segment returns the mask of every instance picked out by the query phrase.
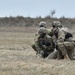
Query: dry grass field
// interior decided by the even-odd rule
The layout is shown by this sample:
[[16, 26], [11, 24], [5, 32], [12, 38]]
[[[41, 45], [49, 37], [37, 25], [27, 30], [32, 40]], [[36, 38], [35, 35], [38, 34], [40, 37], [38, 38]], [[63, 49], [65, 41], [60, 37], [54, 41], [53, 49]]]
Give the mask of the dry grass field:
[[15, 27], [9, 28], [10, 27], [6, 28], [0, 28], [0, 75], [75, 75], [75, 61], [73, 60], [74, 61], [64, 60], [55, 60], [41, 59], [36, 57], [35, 52], [31, 47], [31, 44], [34, 43], [34, 34], [36, 31], [36, 29], [32, 28], [25, 28], [17, 27], [13, 28]]

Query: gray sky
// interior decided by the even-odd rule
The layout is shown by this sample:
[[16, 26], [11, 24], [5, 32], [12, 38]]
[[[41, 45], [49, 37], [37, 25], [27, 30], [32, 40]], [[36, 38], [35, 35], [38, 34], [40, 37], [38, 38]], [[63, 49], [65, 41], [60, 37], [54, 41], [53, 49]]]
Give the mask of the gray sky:
[[55, 13], [54, 17], [59, 17], [63, 16], [68, 17], [75, 17], [75, 8], [74, 10], [75, 4], [75, 0], [0, 0], [0, 17], [11, 16], [21, 16], [28, 17], [26, 16], [35, 17], [41, 16], [44, 17], [50, 14], [50, 11], [54, 9], [56, 10], [56, 15]]

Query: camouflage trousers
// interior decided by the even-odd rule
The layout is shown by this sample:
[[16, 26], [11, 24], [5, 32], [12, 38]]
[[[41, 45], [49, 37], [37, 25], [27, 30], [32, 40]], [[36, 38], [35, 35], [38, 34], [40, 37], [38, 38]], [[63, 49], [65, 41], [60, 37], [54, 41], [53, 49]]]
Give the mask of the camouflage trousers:
[[67, 54], [70, 59], [72, 60], [73, 59], [73, 55], [75, 47], [74, 48], [75, 44], [74, 42], [58, 42], [58, 58], [59, 58], [63, 57]]
[[[40, 53], [44, 59], [45, 58], [48, 57], [48, 59], [55, 59], [56, 57], [56, 53], [58, 52], [54, 52], [54, 49], [53, 51], [51, 50], [52, 51], [44, 50], [41, 48], [41, 50], [38, 54], [38, 51], [35, 46], [35, 44], [34, 45], [33, 43], [31, 47], [37, 52], [35, 53], [39, 55]], [[42, 51], [43, 51], [43, 52], [42, 53]]]

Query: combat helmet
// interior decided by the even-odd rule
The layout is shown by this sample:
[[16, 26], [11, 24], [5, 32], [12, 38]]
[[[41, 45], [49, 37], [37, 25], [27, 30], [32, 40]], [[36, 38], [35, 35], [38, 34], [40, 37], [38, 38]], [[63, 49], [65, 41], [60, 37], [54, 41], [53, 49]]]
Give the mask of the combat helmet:
[[55, 21], [52, 23], [52, 27], [62, 27], [61, 23], [59, 21]]
[[46, 22], [45, 21], [41, 21], [39, 24], [39, 27], [45, 27], [46, 29]]
[[46, 35], [47, 31], [46, 28], [42, 27], [38, 30], [39, 35], [40, 34], [41, 34], [45, 33]]

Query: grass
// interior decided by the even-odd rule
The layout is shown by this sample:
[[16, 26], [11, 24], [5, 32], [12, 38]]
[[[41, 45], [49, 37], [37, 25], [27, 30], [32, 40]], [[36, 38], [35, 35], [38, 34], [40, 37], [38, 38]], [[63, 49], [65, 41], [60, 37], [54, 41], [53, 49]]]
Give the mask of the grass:
[[[28, 28], [9, 28], [8, 32], [6, 28], [5, 27], [5, 31], [4, 28], [2, 28], [3, 30], [0, 31], [0, 75], [61, 75], [59, 74], [64, 75], [75, 75], [75, 63], [74, 61], [56, 60], [48, 60], [37, 58], [36, 59], [35, 51], [31, 48], [31, 44], [34, 43], [34, 34], [36, 30], [31, 28], [30, 30], [30, 28], [26, 29]], [[15, 33], [14, 30], [14, 29], [15, 29]]]

